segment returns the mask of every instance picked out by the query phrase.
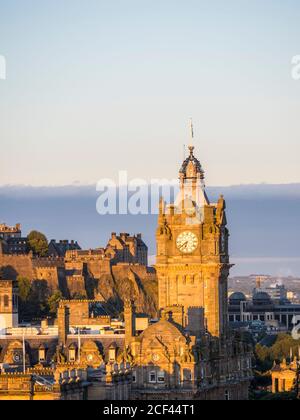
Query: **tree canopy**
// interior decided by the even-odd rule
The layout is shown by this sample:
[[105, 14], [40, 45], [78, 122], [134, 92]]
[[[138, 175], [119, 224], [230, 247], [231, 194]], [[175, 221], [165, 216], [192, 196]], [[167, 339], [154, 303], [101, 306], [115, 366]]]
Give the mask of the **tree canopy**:
[[43, 233], [37, 231], [33, 231], [29, 233], [28, 238], [29, 247], [32, 252], [36, 255], [40, 257], [44, 257], [47, 256], [48, 252], [48, 241], [46, 237]]
[[276, 337], [272, 345], [268, 346], [264, 346], [258, 343], [255, 348], [255, 352], [258, 364], [261, 370], [267, 370], [271, 368], [274, 361], [280, 361], [284, 358], [289, 359], [291, 350], [292, 350], [293, 355], [298, 355], [299, 352], [300, 340], [294, 340], [292, 336], [288, 334], [280, 333]]
[[52, 315], [56, 315], [57, 310], [59, 305], [59, 302], [63, 297], [62, 293], [60, 291], [56, 291], [50, 296], [49, 297], [47, 302], [49, 310], [49, 313]]
[[17, 279], [18, 283], [19, 293], [19, 297], [23, 303], [27, 302], [30, 296], [31, 290], [31, 283], [29, 279], [25, 277], [20, 276], [19, 275]]

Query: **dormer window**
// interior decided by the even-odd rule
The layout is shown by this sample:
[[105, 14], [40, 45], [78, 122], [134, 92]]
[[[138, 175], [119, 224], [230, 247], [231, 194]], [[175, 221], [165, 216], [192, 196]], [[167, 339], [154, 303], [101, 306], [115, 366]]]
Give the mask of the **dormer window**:
[[46, 358], [46, 351], [44, 347], [40, 347], [39, 350], [39, 360], [40, 364], [41, 362], [45, 362]]
[[76, 349], [74, 345], [70, 347], [69, 350], [69, 361], [71, 362], [75, 362], [76, 360]]
[[156, 383], [157, 381], [157, 376], [155, 371], [151, 371], [149, 374], [149, 383]]

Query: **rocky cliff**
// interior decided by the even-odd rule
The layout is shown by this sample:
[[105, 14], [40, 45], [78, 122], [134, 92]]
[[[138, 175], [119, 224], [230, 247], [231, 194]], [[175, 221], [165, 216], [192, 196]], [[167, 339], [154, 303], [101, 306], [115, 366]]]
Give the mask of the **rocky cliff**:
[[138, 312], [146, 313], [154, 317], [157, 315], [158, 294], [158, 288], [155, 270], [141, 265], [119, 264], [110, 266], [106, 261], [94, 260], [85, 262], [77, 261], [70, 263], [64, 263], [63, 259], [43, 259], [33, 258], [29, 255], [10, 256], [0, 255], [0, 269], [3, 278], [16, 279], [20, 276], [28, 278], [33, 283], [43, 283], [48, 290], [49, 296], [59, 289], [66, 298], [86, 297], [90, 299], [97, 299], [104, 300], [108, 305], [112, 313], [117, 315], [123, 312], [123, 304], [126, 299], [132, 299], [135, 303]]
[[94, 297], [100, 299], [102, 298], [109, 306], [112, 312], [116, 313], [122, 313], [124, 301], [130, 299], [134, 301], [138, 312], [150, 314], [153, 318], [157, 316], [158, 292], [156, 276], [154, 272], [149, 272], [146, 267], [125, 265], [112, 267], [111, 274], [104, 274], [95, 282]]

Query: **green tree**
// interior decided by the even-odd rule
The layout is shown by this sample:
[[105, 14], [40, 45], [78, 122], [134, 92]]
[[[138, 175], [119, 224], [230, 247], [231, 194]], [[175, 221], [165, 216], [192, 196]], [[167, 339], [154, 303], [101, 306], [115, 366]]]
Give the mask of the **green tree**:
[[48, 299], [48, 303], [49, 311], [51, 315], [56, 315], [60, 300], [63, 298], [61, 291], [55, 291]]
[[30, 296], [31, 290], [31, 283], [29, 279], [25, 277], [19, 276], [17, 277], [19, 292], [19, 297], [21, 300], [24, 303], [28, 301]]
[[274, 361], [282, 361], [284, 357], [286, 359], [290, 358], [291, 349], [293, 356], [298, 355], [300, 343], [300, 340], [294, 340], [290, 334], [280, 333], [272, 340], [267, 345], [257, 344], [255, 347], [256, 365], [257, 369], [261, 372], [265, 372], [271, 369]]
[[32, 231], [28, 236], [28, 241], [30, 250], [36, 255], [40, 257], [44, 257], [47, 255], [48, 251], [48, 241], [45, 235], [40, 232], [36, 231]]

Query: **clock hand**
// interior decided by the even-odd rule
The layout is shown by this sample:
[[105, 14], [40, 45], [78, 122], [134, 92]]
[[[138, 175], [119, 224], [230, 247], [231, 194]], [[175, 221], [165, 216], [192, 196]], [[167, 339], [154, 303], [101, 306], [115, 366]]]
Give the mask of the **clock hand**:
[[185, 247], [186, 248], [188, 244], [188, 241], [185, 242], [185, 243], [180, 246], [180, 250], [184, 248]]

